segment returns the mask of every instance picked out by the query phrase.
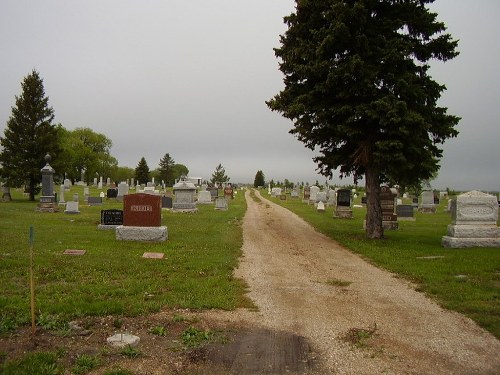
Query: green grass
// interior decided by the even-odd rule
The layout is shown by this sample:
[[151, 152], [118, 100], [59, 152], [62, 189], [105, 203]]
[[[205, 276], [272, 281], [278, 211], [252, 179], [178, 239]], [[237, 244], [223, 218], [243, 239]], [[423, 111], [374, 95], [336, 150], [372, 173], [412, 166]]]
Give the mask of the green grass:
[[64, 373], [62, 365], [58, 361], [58, 356], [56, 353], [48, 352], [33, 352], [35, 353], [30, 353], [20, 359], [9, 362], [3, 366], [0, 365], [0, 373], [3, 375], [27, 375], [31, 374], [44, 375], [59, 375]]
[[[134, 316], [158, 311], [162, 308], [221, 309], [232, 309], [250, 304], [243, 296], [246, 285], [240, 280], [233, 278], [232, 274], [241, 253], [242, 238], [241, 219], [247, 207], [242, 193], [236, 195], [228, 211], [216, 211], [212, 205], [200, 206], [198, 214], [185, 214], [163, 211], [162, 224], [168, 227], [168, 240], [163, 243], [149, 243], [116, 241], [114, 231], [97, 230], [101, 209], [122, 208], [122, 203], [109, 200], [102, 206], [90, 207], [80, 201], [80, 215], [64, 214], [63, 209], [57, 213], [46, 213], [36, 212], [37, 202], [29, 202], [16, 191], [12, 191], [14, 202], [0, 203], [0, 299], [0, 333], [30, 323], [29, 285], [29, 226], [34, 226], [34, 270], [36, 290], [36, 308], [38, 325], [48, 329], [62, 329], [69, 320], [84, 316]], [[143, 252], [165, 252], [165, 258], [161, 260], [142, 259]], [[62, 255], [65, 249], [86, 249], [86, 254], [82, 256]], [[83, 199], [83, 187], [75, 187], [65, 194], [67, 201], [77, 191]], [[96, 196], [98, 191], [91, 189], [91, 195]]]
[[[416, 221], [400, 221], [398, 231], [385, 231], [385, 238], [381, 240], [368, 240], [362, 227], [366, 212], [366, 208], [353, 208], [353, 220], [333, 218], [333, 207], [328, 207], [326, 213], [318, 214], [313, 205], [309, 206], [298, 199], [289, 199], [285, 201], [270, 197], [267, 192], [261, 191], [263, 196], [297, 214], [323, 233], [355, 252], [374, 264], [397, 274], [417, 284], [419, 289], [435, 299], [444, 307], [467, 315], [500, 339], [500, 248], [490, 248], [448, 249], [441, 246], [441, 239], [447, 232], [447, 225], [451, 223], [450, 214], [445, 212], [446, 204], [443, 200], [436, 214], [426, 214], [416, 213]], [[430, 256], [439, 256], [433, 259], [424, 259]], [[456, 277], [465, 274], [465, 278]], [[355, 203], [360, 204], [360, 197]]]

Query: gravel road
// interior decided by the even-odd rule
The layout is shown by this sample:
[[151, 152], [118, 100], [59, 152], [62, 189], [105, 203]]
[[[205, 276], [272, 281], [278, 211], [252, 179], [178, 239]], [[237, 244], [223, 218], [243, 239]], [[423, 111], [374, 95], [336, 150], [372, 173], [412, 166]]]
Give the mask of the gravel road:
[[[239, 310], [235, 312], [210, 314], [227, 321], [238, 322], [274, 332], [285, 332], [305, 339], [312, 350], [311, 356], [317, 358], [314, 369], [301, 369], [300, 373], [355, 374], [500, 374], [500, 341], [461, 314], [445, 310], [421, 293], [417, 292], [414, 285], [372, 265], [315, 230], [296, 215], [256, 194], [263, 201], [255, 202], [246, 191], [248, 207], [243, 224], [244, 242], [242, 259], [235, 275], [245, 280], [249, 286], [249, 296], [258, 307], [258, 311]], [[344, 285], [334, 285], [333, 280], [346, 281]]]

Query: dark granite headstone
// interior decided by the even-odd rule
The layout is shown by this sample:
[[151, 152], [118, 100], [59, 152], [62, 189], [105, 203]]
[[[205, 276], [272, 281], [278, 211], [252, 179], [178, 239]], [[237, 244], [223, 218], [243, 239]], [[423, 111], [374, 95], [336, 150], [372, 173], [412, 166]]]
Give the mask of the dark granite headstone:
[[398, 217], [400, 217], [405, 218], [403, 217], [409, 218], [407, 217], [412, 218], [414, 215], [414, 207], [411, 205], [397, 205], [396, 208], [396, 213]]
[[367, 196], [363, 196], [362, 198], [361, 196], [361, 203], [365, 205], [367, 204]]
[[101, 224], [104, 225], [123, 225], [123, 210], [111, 209], [109, 210], [101, 210]]
[[91, 206], [102, 205], [102, 198], [100, 197], [90, 197], [90, 196], [86, 199], [88, 199], [87, 204]]
[[111, 189], [107, 189], [107, 198], [117, 198], [118, 193], [118, 189], [112, 188]]
[[337, 206], [348, 207], [350, 207], [351, 203], [351, 191], [347, 189], [339, 189], [337, 192]]
[[173, 206], [173, 200], [171, 196], [162, 196], [162, 208], [172, 208]]

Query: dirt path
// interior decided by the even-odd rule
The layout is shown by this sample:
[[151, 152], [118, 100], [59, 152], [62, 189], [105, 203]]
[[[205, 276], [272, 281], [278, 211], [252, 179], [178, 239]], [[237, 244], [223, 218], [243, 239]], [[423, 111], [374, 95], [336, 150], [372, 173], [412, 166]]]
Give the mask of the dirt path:
[[[316, 231], [293, 213], [266, 200], [256, 203], [246, 192], [248, 208], [243, 225], [244, 234], [243, 257], [235, 276], [245, 279], [249, 286], [249, 296], [259, 308], [257, 312], [242, 311], [219, 314], [218, 319], [237, 320], [275, 332], [283, 332], [305, 338], [317, 359], [317, 366], [312, 371], [306, 367], [292, 371], [297, 373], [367, 374], [500, 374], [500, 342], [469, 319], [459, 314], [444, 310], [413, 288], [410, 284], [385, 271], [376, 268]], [[240, 354], [236, 354], [235, 363], [250, 355], [240, 344]], [[327, 282], [335, 279], [350, 282], [348, 286], [332, 285]], [[277, 348], [275, 352], [286, 351], [286, 348]], [[244, 366], [237, 371], [245, 374]], [[356, 346], [352, 343], [361, 338]]]

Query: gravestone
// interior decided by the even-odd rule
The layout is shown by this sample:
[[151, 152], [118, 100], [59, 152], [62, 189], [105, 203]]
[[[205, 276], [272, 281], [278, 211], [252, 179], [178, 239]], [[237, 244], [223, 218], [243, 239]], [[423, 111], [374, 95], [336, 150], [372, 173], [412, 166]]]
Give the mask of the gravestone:
[[171, 209], [173, 206], [173, 201], [171, 196], [167, 196], [163, 195], [161, 199], [162, 199], [162, 210], [163, 208], [167, 209]]
[[106, 185], [109, 186], [111, 185], [111, 180], [109, 176], [106, 181]]
[[61, 205], [65, 205], [65, 199], [64, 192], [65, 194], [65, 189], [64, 185], [60, 185], [59, 203]]
[[218, 195], [218, 188], [216, 187], [209, 187], [206, 189], [210, 192], [211, 196], [211, 200], [214, 201]]
[[109, 188], [108, 190], [107, 188], [107, 192], [106, 194], [107, 198], [117, 198], [118, 193], [118, 189], [113, 188]]
[[10, 191], [10, 187], [6, 186], [2, 186], [2, 201], [7, 202], [13, 201], [12, 200]]
[[99, 226], [98, 224], [98, 229], [103, 230], [115, 230], [118, 226], [123, 225], [123, 210], [113, 209], [107, 210], [101, 210], [101, 218]]
[[416, 208], [420, 207], [419, 206], [419, 201], [418, 197], [414, 197], [413, 199], [412, 197], [412, 206]]
[[71, 187], [71, 181], [69, 179], [65, 179], [64, 182], [64, 189], [67, 191], [69, 191]]
[[413, 206], [408, 204], [409, 205], [398, 205], [396, 206], [396, 210], [397, 220], [400, 221], [415, 221], [414, 212], [414, 208]]
[[39, 199], [39, 203], [36, 210], [42, 212], [57, 212], [58, 208], [54, 192], [54, 187], [53, 176], [55, 172], [53, 168], [50, 165], [51, 158], [48, 153], [45, 157], [46, 165], [41, 169], [42, 179], [42, 188], [41, 195]]
[[348, 189], [338, 189], [337, 192], [337, 197], [336, 208], [334, 212], [334, 217], [343, 218], [347, 218], [351, 219], [353, 216], [351, 205], [351, 191]]
[[123, 225], [116, 227], [116, 239], [119, 240], [162, 242], [167, 239], [167, 226], [161, 226], [161, 197], [158, 195], [153, 195], [141, 193], [129, 194], [124, 196], [123, 203], [124, 207], [123, 211]]
[[128, 194], [129, 194], [129, 186], [126, 182], [122, 182], [118, 185], [117, 192], [117, 200], [119, 201], [123, 201], [123, 197]]
[[211, 194], [209, 191], [205, 190], [203, 192], [203, 190], [199, 192], [198, 191], [197, 203], [200, 204], [210, 204], [212, 203]]
[[329, 189], [327, 193], [327, 197], [328, 201], [327, 200], [328, 205], [334, 206], [335, 205], [336, 195], [336, 191], [333, 189]]
[[104, 192], [100, 192], [99, 197], [101, 198], [105, 198], [105, 196]]
[[325, 203], [324, 204], [328, 202], [327, 193], [323, 191], [321, 191], [316, 194], [316, 203], [321, 202]]
[[286, 200], [287, 198], [286, 194], [282, 194], [278, 197], [280, 197], [280, 200]]
[[96, 176], [93, 180], [93, 186], [96, 187], [97, 187], [98, 181], [97, 177]]
[[291, 191], [291, 198], [298, 198], [300, 195], [300, 188], [301, 187], [297, 186]]
[[393, 230], [397, 230], [399, 225], [397, 221], [398, 217], [394, 212], [395, 208], [395, 199], [397, 195], [397, 189], [392, 189], [386, 186], [381, 186], [379, 195], [382, 214], [382, 224], [384, 229]]
[[497, 225], [498, 217], [498, 202], [495, 196], [477, 191], [472, 191], [460, 195], [455, 198], [452, 207], [452, 224], [448, 225], [447, 232], [447, 236], [442, 236], [442, 246], [449, 248], [488, 247], [500, 247], [500, 229]]
[[103, 177], [101, 177], [99, 178], [98, 189], [102, 189], [103, 187]]
[[89, 196], [87, 202], [89, 206], [95, 206], [102, 205], [102, 198], [100, 197], [93, 197]]
[[423, 191], [421, 195], [421, 201], [419, 206], [418, 211], [424, 213], [434, 213], [436, 212], [436, 208], [434, 200], [434, 193], [431, 191]]
[[90, 191], [88, 187], [84, 187], [83, 191], [84, 197], [84, 202], [88, 202], [89, 194], [90, 196]]
[[228, 199], [234, 199], [234, 194], [233, 187], [231, 185], [224, 187], [224, 196]]
[[362, 198], [361, 196], [361, 201], [362, 205], [366, 205], [367, 203], [367, 196], [363, 196]]
[[316, 202], [317, 194], [320, 190], [320, 188], [316, 186], [311, 186], [310, 188], [310, 192], [309, 201], [313, 203], [315, 203]]
[[310, 188], [309, 186], [305, 186], [304, 189], [303, 197], [303, 201], [308, 202], [309, 202], [310, 198]]
[[67, 214], [78, 214], [80, 213], [79, 208], [79, 202], [77, 201], [70, 201], [66, 202], [66, 207], [64, 213]]
[[325, 212], [325, 204], [320, 200], [317, 204], [317, 211], [320, 212]]
[[226, 198], [224, 197], [217, 197], [215, 200], [215, 209], [218, 210], [228, 210], [228, 202]]
[[282, 189], [278, 187], [275, 187], [271, 189], [271, 196], [273, 197], [277, 197], [281, 195], [282, 193]]
[[79, 195], [80, 194], [77, 193], [73, 194], [73, 202], [79, 202]]
[[196, 192], [196, 186], [192, 183], [185, 180], [182, 180], [174, 185], [173, 190], [174, 194], [173, 205], [172, 209], [175, 211], [186, 212], [197, 212], [195, 200]]

